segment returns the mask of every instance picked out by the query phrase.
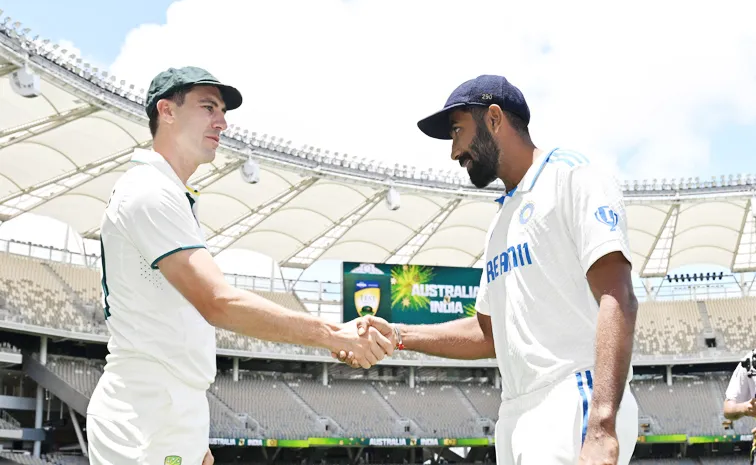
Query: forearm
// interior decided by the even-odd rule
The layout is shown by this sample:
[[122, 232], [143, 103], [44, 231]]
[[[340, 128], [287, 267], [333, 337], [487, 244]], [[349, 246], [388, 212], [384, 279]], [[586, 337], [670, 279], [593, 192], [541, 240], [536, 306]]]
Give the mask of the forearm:
[[733, 420], [737, 420], [745, 416], [745, 408], [747, 404], [741, 403], [736, 402], [731, 400], [727, 400], [724, 405], [723, 415], [726, 419]]
[[288, 343], [328, 349], [333, 349], [332, 342], [335, 326], [306, 312], [292, 311], [250, 292], [230, 287], [223, 294], [215, 299], [212, 321], [209, 322], [217, 327], [260, 339], [275, 342]]
[[495, 357], [493, 340], [485, 335], [476, 317], [467, 317], [441, 324], [423, 325], [398, 325], [405, 349], [446, 358], [471, 360]]
[[605, 295], [601, 297], [596, 334], [596, 359], [594, 373], [594, 386], [589, 423], [598, 426], [614, 428], [617, 413], [625, 388], [632, 357], [633, 337], [637, 308], [637, 300], [630, 289], [627, 294], [618, 298], [612, 295]]

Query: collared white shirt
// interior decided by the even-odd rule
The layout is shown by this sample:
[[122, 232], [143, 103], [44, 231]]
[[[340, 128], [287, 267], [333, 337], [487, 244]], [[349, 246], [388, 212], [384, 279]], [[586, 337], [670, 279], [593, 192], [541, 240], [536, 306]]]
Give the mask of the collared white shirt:
[[101, 224], [102, 280], [106, 323], [110, 333], [106, 371], [118, 372], [120, 366], [134, 367], [134, 362], [159, 362], [168, 371], [188, 385], [200, 389], [207, 389], [215, 379], [216, 367], [215, 329], [202, 316], [165, 278], [157, 267], [162, 258], [181, 250], [206, 247], [204, 235], [196, 215], [199, 192], [184, 185], [164, 158], [154, 151], [136, 149], [132, 158], [138, 165], [131, 168], [116, 182]]
[[487, 233], [484, 267], [476, 306], [479, 313], [490, 315], [498, 364], [502, 378], [502, 400], [508, 400], [536, 390], [577, 372], [593, 367], [598, 306], [586, 278], [587, 270], [602, 256], [618, 250], [631, 262], [627, 233], [626, 214], [621, 189], [614, 178], [593, 165], [581, 154], [560, 149], [554, 149], [539, 156], [516, 188], [498, 200], [502, 205]]
[[[725, 396], [726, 400], [731, 400], [738, 403], [742, 403], [754, 398], [756, 398], [756, 378], [752, 377], [748, 377], [748, 372], [739, 362], [733, 373], [727, 388]], [[751, 351], [746, 356], [751, 358]]]

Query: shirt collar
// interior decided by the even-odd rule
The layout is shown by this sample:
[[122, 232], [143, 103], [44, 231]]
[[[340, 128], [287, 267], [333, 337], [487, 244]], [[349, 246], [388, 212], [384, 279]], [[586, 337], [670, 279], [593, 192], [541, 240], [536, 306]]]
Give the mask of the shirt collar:
[[503, 205], [506, 199], [513, 196], [515, 192], [526, 193], [532, 190], [537, 180], [552, 154], [558, 149], [555, 148], [548, 152], [543, 152], [535, 159], [518, 185], [504, 195], [496, 199], [496, 202]]
[[200, 194], [200, 192], [190, 185], [184, 185], [168, 162], [167, 162], [163, 156], [153, 150], [149, 150], [138, 148], [133, 151], [131, 161], [134, 162], [149, 165], [154, 167], [178, 186], [183, 189], [192, 196], [195, 202]]

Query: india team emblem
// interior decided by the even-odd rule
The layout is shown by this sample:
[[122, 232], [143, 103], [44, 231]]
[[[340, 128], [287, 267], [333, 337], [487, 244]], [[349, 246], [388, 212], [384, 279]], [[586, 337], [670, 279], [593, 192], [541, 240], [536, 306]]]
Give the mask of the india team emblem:
[[529, 202], [521, 209], [519, 216], [519, 220], [522, 225], [528, 222], [532, 216], [534, 211], [534, 202]]
[[182, 458], [179, 456], [171, 455], [173, 456], [166, 456], [164, 461], [164, 465], [181, 465], [182, 463]]
[[361, 280], [356, 282], [354, 296], [356, 311], [361, 316], [370, 315], [374, 315], [377, 313], [380, 301], [380, 290], [379, 283], [374, 281], [367, 281]]
[[599, 222], [604, 224], [610, 227], [610, 231], [615, 231], [619, 221], [618, 214], [611, 209], [607, 206], [600, 206], [597, 210], [594, 215]]

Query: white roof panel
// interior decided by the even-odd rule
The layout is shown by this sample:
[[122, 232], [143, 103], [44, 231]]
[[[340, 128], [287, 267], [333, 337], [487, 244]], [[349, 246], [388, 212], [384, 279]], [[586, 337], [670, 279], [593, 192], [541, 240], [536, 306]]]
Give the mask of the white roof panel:
[[[202, 166], [190, 181], [201, 190], [200, 219], [215, 253], [227, 248], [248, 248], [273, 257], [283, 265], [305, 267], [317, 259], [337, 258], [343, 260], [469, 266], [480, 262], [485, 234], [499, 206], [493, 200], [500, 195], [500, 183], [483, 190], [474, 189], [466, 178], [350, 160], [310, 146], [280, 145], [281, 137], [258, 138], [233, 127], [224, 133], [216, 161]], [[114, 181], [128, 165], [131, 151], [137, 146], [148, 148], [151, 142], [141, 97], [113, 91], [113, 79], [79, 69], [75, 61], [62, 66], [59, 61], [52, 61], [46, 51], [28, 56], [29, 69], [42, 77], [42, 96], [23, 99], [12, 90], [8, 80], [9, 63], [22, 64], [27, 58], [17, 52], [30, 44], [0, 32], [0, 86], [0, 197], [0, 220], [6, 221], [31, 210], [71, 224], [78, 232], [95, 237], [104, 206]], [[633, 267], [643, 275], [662, 275], [672, 268], [692, 264], [734, 265], [738, 271], [756, 271], [756, 230], [750, 212], [756, 177], [739, 175], [707, 181], [634, 182], [624, 184]], [[260, 183], [244, 183], [237, 168], [250, 157], [260, 165]], [[391, 211], [383, 197], [392, 185], [400, 194], [401, 208]]]

